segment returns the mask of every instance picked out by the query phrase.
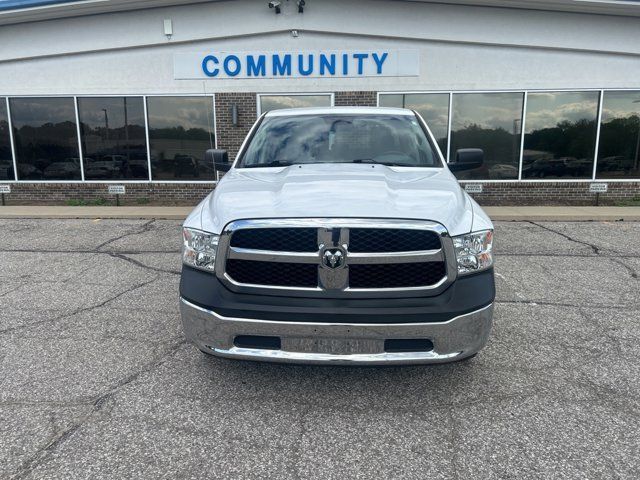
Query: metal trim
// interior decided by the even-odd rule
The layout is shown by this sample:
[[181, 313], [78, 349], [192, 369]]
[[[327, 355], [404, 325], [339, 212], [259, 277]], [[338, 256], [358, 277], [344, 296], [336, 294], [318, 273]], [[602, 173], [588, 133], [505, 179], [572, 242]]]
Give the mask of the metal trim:
[[[389, 297], [405, 297], [417, 294], [437, 295], [457, 278], [457, 268], [453, 243], [445, 227], [437, 222], [399, 219], [312, 218], [285, 218], [281, 219], [262, 219], [240, 220], [229, 223], [220, 235], [215, 268], [215, 274], [228, 288], [239, 293], [254, 293], [280, 296], [286, 293], [295, 296], [317, 296], [337, 298], [356, 298], [382, 294]], [[324, 267], [321, 260], [322, 255], [327, 247], [323, 230], [328, 230], [341, 227], [341, 237], [336, 248], [343, 248], [348, 242], [348, 228], [386, 228], [412, 230], [431, 230], [440, 236], [442, 248], [437, 250], [411, 251], [405, 252], [347, 253], [347, 266], [334, 275], [338, 271]], [[439, 281], [432, 285], [412, 287], [355, 289], [348, 286], [348, 264], [381, 264], [438, 261], [446, 261], [446, 275]], [[318, 265], [319, 286], [315, 287], [299, 287], [247, 284], [236, 281], [225, 272], [226, 261], [230, 258], [261, 261], [314, 264]], [[313, 252], [295, 252], [247, 249], [230, 246], [231, 235], [238, 230], [259, 228], [315, 228], [318, 232], [318, 250]], [[326, 284], [331, 288], [321, 288]]]
[[[223, 316], [214, 311], [199, 307], [180, 297], [180, 308], [185, 334], [188, 340], [207, 353], [231, 358], [296, 363], [371, 364], [440, 363], [460, 359], [472, 355], [484, 347], [491, 330], [494, 303], [468, 313], [457, 316], [443, 322], [403, 323], [347, 323], [317, 322], [273, 321]], [[369, 340], [380, 343], [380, 352], [340, 354], [285, 350], [271, 350], [236, 347], [233, 343], [235, 336], [244, 334], [276, 336], [286, 339], [309, 338], [347, 340]], [[388, 338], [429, 338], [435, 347], [430, 351], [404, 352], [383, 352], [383, 341]]]
[[82, 141], [82, 134], [80, 125], [79, 108], [78, 100], [77, 96], [74, 96], [74, 107], [76, 123], [76, 128], [79, 157], [80, 162], [81, 176], [81, 182], [85, 182], [84, 163], [84, 155]]
[[523, 94], [523, 102], [521, 122], [520, 131], [520, 147], [518, 169], [518, 178], [512, 181], [522, 181], [523, 162], [524, 154], [525, 133], [527, 108], [528, 93], [526, 90]]
[[9, 132], [10, 143], [12, 155], [14, 174], [14, 181], [18, 183], [18, 178], [17, 161], [14, 137], [10, 107], [9, 96], [5, 97], [7, 117]]
[[592, 181], [595, 181], [597, 176], [597, 167], [599, 151], [599, 147], [602, 119], [603, 108], [604, 98], [604, 90], [600, 90], [599, 99], [597, 114], [597, 123], [595, 143], [594, 150], [594, 154], [592, 176]]
[[148, 178], [148, 182], [152, 182], [152, 174], [150, 146], [149, 133], [149, 124], [147, 98], [146, 94], [143, 98], [143, 109], [145, 121], [145, 130], [146, 150], [147, 156]]
[[450, 163], [451, 154], [451, 132], [452, 128], [453, 106], [453, 93], [449, 91], [448, 106], [447, 132], [447, 146], [446, 159], [446, 163]]

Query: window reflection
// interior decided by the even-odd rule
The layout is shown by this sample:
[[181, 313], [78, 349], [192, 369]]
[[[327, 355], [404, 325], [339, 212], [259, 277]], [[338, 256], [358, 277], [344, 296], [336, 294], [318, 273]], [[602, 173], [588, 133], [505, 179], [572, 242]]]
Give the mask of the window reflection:
[[287, 108], [327, 107], [331, 106], [331, 95], [260, 95], [260, 112], [264, 113], [268, 111]]
[[640, 91], [614, 92], [604, 92], [600, 141], [598, 150], [597, 173], [597, 178], [614, 178], [618, 177], [635, 178], [640, 178]]
[[6, 99], [0, 96], [0, 180], [13, 180], [15, 179], [14, 175], [13, 164], [10, 140], [10, 136], [7, 111], [6, 106]]
[[88, 97], [78, 99], [78, 106], [84, 166], [85, 180], [111, 180], [116, 179], [133, 180], [148, 179], [148, 165], [143, 101], [142, 97]]
[[214, 166], [205, 163], [204, 154], [207, 149], [214, 148], [214, 132], [213, 105], [211, 97], [147, 97], [147, 105], [151, 156], [152, 176], [153, 180], [215, 180]]
[[452, 112], [451, 151], [450, 160], [454, 160], [456, 150], [464, 148], [481, 148], [484, 152], [484, 162], [481, 167], [473, 170], [457, 172], [456, 176], [460, 179], [517, 179], [520, 153], [521, 124], [524, 93], [483, 93], [453, 94]]
[[80, 180], [81, 176], [74, 102], [73, 98], [14, 98], [10, 99], [10, 108], [12, 119], [18, 176], [19, 180]]
[[598, 101], [598, 92], [542, 92], [528, 94], [523, 159], [523, 178], [592, 178], [595, 144]]
[[443, 155], [446, 159], [447, 154], [449, 103], [449, 94], [445, 93], [423, 94], [388, 94], [380, 95], [379, 105], [385, 107], [409, 108], [417, 111], [423, 118], [426, 122], [434, 136]]

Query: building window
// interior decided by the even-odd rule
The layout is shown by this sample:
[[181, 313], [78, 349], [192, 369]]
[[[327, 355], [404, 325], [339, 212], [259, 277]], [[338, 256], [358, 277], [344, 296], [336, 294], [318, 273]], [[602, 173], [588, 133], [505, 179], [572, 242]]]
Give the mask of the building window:
[[577, 178], [588, 179], [592, 177], [597, 125], [598, 92], [537, 92], [528, 94], [522, 172], [523, 178]]
[[86, 180], [148, 180], [148, 166], [143, 97], [88, 97], [78, 99], [78, 108], [83, 156], [84, 176]]
[[640, 178], [640, 91], [610, 91], [604, 93], [597, 165], [597, 178], [614, 178], [618, 177], [635, 178]]
[[481, 148], [484, 152], [484, 163], [480, 168], [456, 173], [457, 178], [485, 180], [490, 179], [518, 179], [518, 171], [520, 155], [522, 113], [524, 97], [523, 93], [468, 93], [463, 94], [453, 94], [452, 105], [452, 121], [450, 162], [454, 160], [455, 152], [463, 148]]
[[214, 166], [204, 163], [204, 154], [207, 149], [215, 148], [214, 133], [213, 102], [212, 97], [176, 97], [147, 97], [147, 106], [152, 175], [153, 180], [215, 180]]
[[18, 174], [18, 180], [81, 180], [81, 173], [74, 102], [73, 98], [35, 98], [10, 98], [10, 107]]
[[312, 94], [310, 95], [258, 95], [260, 114], [273, 110], [288, 108], [328, 107], [332, 106], [333, 99], [331, 94]]
[[5, 98], [0, 97], [0, 180], [15, 180], [12, 155], [10, 140], [10, 134], [8, 121], [8, 117]]
[[382, 94], [379, 98], [379, 105], [383, 107], [387, 107], [408, 108], [417, 111], [424, 119], [435, 138], [444, 157], [447, 158], [447, 154], [449, 111], [449, 93], [439, 93], [427, 94], [417, 93], [415, 94]]

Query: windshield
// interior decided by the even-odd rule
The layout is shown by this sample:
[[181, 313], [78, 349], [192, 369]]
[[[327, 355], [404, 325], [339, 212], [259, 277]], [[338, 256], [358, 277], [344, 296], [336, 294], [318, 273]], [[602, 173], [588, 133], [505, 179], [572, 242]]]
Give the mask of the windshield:
[[283, 116], [265, 117], [250, 142], [249, 146], [237, 166], [243, 168], [282, 166], [297, 164], [338, 163], [366, 163], [413, 167], [438, 167], [442, 166], [435, 150], [415, 116], [409, 115], [378, 114], [372, 115], [323, 114]]

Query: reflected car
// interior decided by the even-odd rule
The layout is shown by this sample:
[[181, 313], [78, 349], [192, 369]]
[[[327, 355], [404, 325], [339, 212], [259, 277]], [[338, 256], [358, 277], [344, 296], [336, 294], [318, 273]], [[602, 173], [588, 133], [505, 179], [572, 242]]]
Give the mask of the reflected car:
[[0, 179], [6, 179], [13, 180], [14, 178], [13, 168], [13, 164], [11, 160], [7, 160], [5, 161], [0, 161]]
[[566, 173], [566, 158], [561, 158], [553, 159], [537, 159], [525, 169], [527, 176], [536, 176], [542, 178], [549, 176], [564, 176]]
[[490, 178], [499, 179], [518, 179], [518, 168], [512, 165], [506, 164], [497, 164], [489, 168], [489, 174]]
[[95, 179], [105, 179], [112, 178], [114, 172], [108, 162], [96, 161], [89, 157], [84, 157], [84, 173], [86, 178]]
[[143, 158], [132, 158], [128, 163], [131, 176], [138, 178], [142, 178], [146, 179], [148, 176], [148, 162], [146, 156]]
[[174, 177], [180, 177], [185, 174], [192, 176], [199, 177], [199, 164], [198, 160], [194, 157], [189, 155], [181, 154], [175, 154], [173, 163], [174, 167]]
[[35, 166], [31, 164], [27, 163], [18, 163], [17, 167], [18, 173], [18, 177], [20, 180], [31, 179], [42, 179], [42, 171]]
[[633, 169], [633, 159], [622, 156], [610, 156], [598, 160], [598, 170], [602, 172], [606, 172], [623, 170], [626, 174]]
[[584, 159], [566, 158], [566, 172], [569, 176], [576, 177], [590, 177], [592, 174], [593, 165], [593, 161], [588, 159]]
[[78, 179], [80, 176], [80, 171], [79, 158], [68, 158], [63, 161], [52, 163], [44, 169], [43, 174], [44, 178], [49, 179], [60, 179], [64, 180], [69, 179]]

